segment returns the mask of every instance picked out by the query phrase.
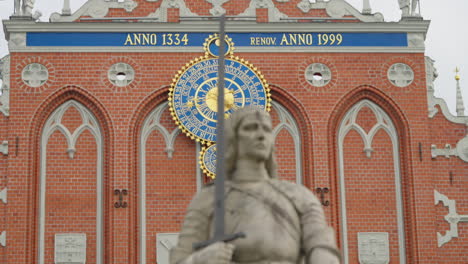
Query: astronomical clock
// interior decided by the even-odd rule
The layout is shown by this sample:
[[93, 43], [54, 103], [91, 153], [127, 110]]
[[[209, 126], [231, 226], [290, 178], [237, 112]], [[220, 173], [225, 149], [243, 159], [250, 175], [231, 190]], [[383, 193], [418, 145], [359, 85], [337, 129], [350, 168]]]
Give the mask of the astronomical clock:
[[[208, 37], [204, 44], [205, 55], [192, 60], [179, 70], [175, 76], [169, 92], [169, 104], [172, 117], [181, 130], [190, 138], [202, 144], [202, 151], [200, 155], [200, 164], [205, 174], [211, 178], [215, 178], [216, 150], [216, 127], [217, 123], [218, 73], [219, 49], [220, 39], [216, 33]], [[234, 43], [226, 34], [225, 43], [226, 50], [225, 57], [225, 70], [224, 87], [225, 91], [224, 104], [224, 116], [227, 120], [233, 112], [240, 108], [251, 105], [270, 111], [271, 105], [271, 94], [266, 81], [260, 71], [247, 61], [234, 55]]]

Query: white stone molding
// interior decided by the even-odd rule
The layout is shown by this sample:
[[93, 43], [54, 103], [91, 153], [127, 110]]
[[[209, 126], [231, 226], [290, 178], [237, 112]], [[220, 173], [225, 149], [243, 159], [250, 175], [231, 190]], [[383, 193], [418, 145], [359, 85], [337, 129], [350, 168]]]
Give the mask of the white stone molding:
[[[342, 230], [341, 234], [343, 243], [342, 247], [344, 264], [349, 264], [348, 253], [348, 231], [347, 222], [346, 193], [344, 163], [344, 141], [347, 134], [354, 129], [361, 137], [365, 146], [364, 151], [367, 157], [371, 159], [372, 147], [372, 142], [374, 137], [379, 130], [384, 130], [388, 135], [391, 140], [394, 165], [394, 178], [396, 197], [397, 218], [400, 264], [406, 264], [404, 220], [401, 182], [400, 161], [398, 135], [393, 123], [388, 115], [377, 105], [366, 99], [359, 102], [348, 111], [339, 126], [338, 141], [338, 161], [340, 193], [340, 210], [342, 218], [341, 224]], [[367, 134], [364, 129], [355, 122], [360, 110], [365, 107], [369, 108], [376, 117], [377, 122]]]
[[5, 204], [7, 204], [7, 188], [5, 188], [1, 191], [0, 192], [0, 200]]
[[370, 14], [366, 13], [364, 14], [360, 12], [350, 4], [343, 0], [331, 0], [327, 2], [323, 2], [321, 1], [316, 3], [310, 2], [307, 0], [303, 0], [296, 6], [304, 13], [308, 13], [312, 9], [323, 9], [325, 8], [328, 15], [333, 18], [339, 19], [349, 15], [353, 16], [362, 22], [384, 22], [384, 19], [381, 13]]
[[0, 112], [4, 114], [5, 116], [9, 116], [9, 112], [10, 86], [10, 57], [11, 56], [7, 55], [1, 59], [0, 60], [0, 78], [2, 81], [0, 99]]
[[444, 244], [449, 242], [453, 238], [458, 237], [458, 224], [462, 222], [468, 223], [468, 215], [458, 215], [456, 207], [456, 201], [448, 199], [448, 197], [440, 193], [436, 190], [434, 190], [434, 201], [436, 206], [440, 202], [442, 202], [443, 206], [447, 207], [449, 212], [444, 218], [450, 226], [450, 230], [446, 231], [445, 235], [440, 234], [442, 233], [437, 232], [438, 247], [442, 247]]
[[155, 12], [151, 14], [147, 17], [156, 18], [158, 22], [167, 22], [167, 9], [170, 8], [178, 8], [179, 10], [179, 15], [187, 17], [188, 16], [194, 16], [194, 17], [198, 16], [198, 14], [191, 12], [189, 8], [186, 5], [184, 0], [162, 0], [162, 2], [160, 6]]
[[3, 231], [0, 235], [0, 245], [4, 247], [6, 247], [6, 231]]
[[421, 33], [415, 33], [411, 32], [407, 34], [408, 41], [408, 45], [409, 47], [420, 48], [425, 48], [425, 34]]
[[55, 236], [55, 253], [54, 264], [67, 264], [71, 263], [76, 264], [86, 264], [86, 255], [87, 239], [85, 233], [56, 233]]
[[160, 132], [164, 139], [166, 144], [166, 150], [168, 158], [172, 158], [172, 154], [174, 151], [174, 144], [177, 137], [180, 133], [180, 128], [175, 128], [170, 134], [168, 131], [160, 122], [160, 120], [162, 115], [168, 107], [168, 103], [165, 102], [154, 109], [145, 120], [142, 127], [139, 148], [139, 169], [140, 173], [139, 180], [139, 223], [140, 231], [139, 236], [140, 244], [140, 264], [146, 264], [146, 147], [145, 149], [149, 135], [156, 130]]
[[169, 253], [172, 248], [176, 245], [177, 245], [179, 233], [158, 233], [156, 237], [156, 241], [157, 263], [160, 264], [169, 264]]
[[[103, 263], [103, 243], [104, 239], [103, 216], [103, 195], [104, 191], [103, 184], [103, 138], [99, 124], [97, 120], [90, 110], [75, 100], [70, 100], [58, 107], [51, 115], [45, 123], [41, 136], [40, 161], [39, 204], [39, 223], [38, 264], [44, 264], [45, 236], [46, 185], [47, 159], [47, 147], [50, 136], [56, 131], [61, 132], [67, 141], [68, 147], [67, 151], [70, 158], [73, 158], [76, 151], [75, 146], [77, 140], [82, 133], [87, 130], [93, 135], [96, 141], [97, 149], [97, 167], [96, 171], [97, 193], [96, 202], [97, 200], [96, 233], [96, 257], [97, 263]], [[81, 116], [82, 124], [72, 133], [62, 123], [63, 115], [72, 107], [76, 109]]]
[[285, 14], [279, 11], [279, 10], [275, 5], [272, 0], [251, 0], [249, 7], [240, 14], [238, 16], [242, 17], [243, 16], [256, 16], [256, 9], [259, 8], [267, 8], [268, 10], [268, 22], [278, 22], [282, 21], [285, 22], [285, 20], [288, 16]]
[[0, 145], [0, 152], [4, 155], [8, 155], [9, 151], [8, 146], [8, 141], [3, 141]]
[[438, 113], [438, 109], [434, 106], [439, 105], [445, 118], [449, 121], [453, 123], [460, 124], [464, 124], [468, 127], [468, 116], [456, 116], [451, 114], [446, 103], [444, 99], [435, 97], [434, 94], [435, 87], [434, 84], [435, 79], [438, 77], [438, 72], [434, 65], [435, 61], [426, 55], [425, 59], [426, 77], [427, 82], [426, 85], [427, 85], [429, 117], [432, 118]]
[[295, 163], [296, 179], [296, 184], [302, 184], [302, 160], [303, 160], [301, 152], [301, 136], [296, 122], [290, 113], [282, 106], [278, 103], [272, 100], [272, 106], [278, 115], [279, 119], [279, 124], [273, 128], [273, 133], [275, 141], [279, 133], [284, 129], [290, 134], [294, 142], [295, 157], [296, 165]]
[[10, 35], [10, 38], [8, 42], [8, 47], [10, 50], [13, 49], [17, 48], [26, 47], [26, 33], [14, 33]]
[[389, 237], [389, 232], [358, 232], [358, 258], [360, 264], [387, 264], [390, 262]]
[[53, 13], [50, 17], [50, 22], [72, 22], [81, 17], [82, 16], [89, 16], [93, 18], [104, 18], [108, 13], [110, 8], [117, 8], [124, 9], [127, 13], [131, 13], [138, 5], [137, 1], [131, 0], [126, 0], [123, 2], [113, 1], [93, 0], [89, 0], [79, 9], [72, 15], [66, 14]]
[[458, 142], [456, 147], [454, 149], [450, 144], [446, 144], [443, 149], [438, 149], [436, 145], [435, 144], [431, 145], [431, 157], [434, 159], [438, 157], [439, 156], [443, 156], [446, 158], [450, 158], [451, 156], [455, 156], [466, 162], [468, 162], [468, 136]]
[[438, 74], [437, 70], [434, 65], [435, 61], [431, 58], [429, 56], [425, 56], [425, 60], [426, 80], [427, 91], [428, 109], [429, 117], [433, 117], [437, 112], [438, 111], [435, 107], [435, 102], [431, 99], [435, 98], [434, 95], [435, 88], [434, 87], [434, 82], [438, 76]]

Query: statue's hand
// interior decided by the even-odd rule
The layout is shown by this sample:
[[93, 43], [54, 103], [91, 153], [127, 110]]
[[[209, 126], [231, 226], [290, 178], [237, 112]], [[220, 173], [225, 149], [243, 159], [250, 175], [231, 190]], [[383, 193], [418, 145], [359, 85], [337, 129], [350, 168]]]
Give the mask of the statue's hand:
[[235, 246], [231, 244], [222, 242], [217, 242], [194, 253], [193, 256], [193, 264], [227, 264], [231, 263], [231, 261]]
[[317, 248], [312, 251], [312, 252], [309, 258], [308, 264], [317, 264], [315, 263], [324, 264], [340, 264], [340, 261], [338, 257], [330, 251], [326, 249], [322, 248]]

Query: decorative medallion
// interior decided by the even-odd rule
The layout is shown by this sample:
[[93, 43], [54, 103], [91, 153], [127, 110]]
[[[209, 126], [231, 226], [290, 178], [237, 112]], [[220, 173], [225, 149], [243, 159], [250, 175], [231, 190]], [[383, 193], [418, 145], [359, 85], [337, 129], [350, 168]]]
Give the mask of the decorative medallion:
[[28, 65], [23, 69], [21, 77], [24, 83], [29, 86], [32, 87], [36, 88], [41, 86], [46, 83], [49, 77], [49, 73], [47, 68], [43, 65], [38, 63], [33, 63]]
[[[169, 92], [169, 104], [172, 116], [178, 126], [189, 137], [206, 145], [210, 145], [216, 142], [217, 104], [218, 88], [217, 89], [218, 68], [217, 47], [219, 43], [219, 38], [216, 34], [209, 37], [204, 44], [205, 56], [196, 58], [185, 65], [175, 76]], [[231, 39], [226, 36], [226, 40], [225, 79], [225, 109], [224, 113], [226, 120], [235, 109], [250, 105], [254, 105], [269, 111], [271, 106], [270, 90], [262, 74], [249, 62], [233, 55], [233, 44]]]
[[216, 170], [216, 144], [215, 144], [208, 147], [203, 147], [200, 153], [200, 163], [203, 173], [209, 177], [214, 179], [215, 178]]
[[331, 71], [329, 67], [327, 65], [320, 63], [313, 63], [308, 66], [305, 71], [305, 78], [309, 84], [310, 84], [317, 87], [322, 87], [326, 85], [331, 81], [332, 77]]
[[413, 82], [414, 78], [414, 73], [412, 69], [409, 65], [402, 63], [394, 63], [388, 70], [387, 74], [388, 78], [393, 85], [400, 87], [405, 87], [409, 85]]

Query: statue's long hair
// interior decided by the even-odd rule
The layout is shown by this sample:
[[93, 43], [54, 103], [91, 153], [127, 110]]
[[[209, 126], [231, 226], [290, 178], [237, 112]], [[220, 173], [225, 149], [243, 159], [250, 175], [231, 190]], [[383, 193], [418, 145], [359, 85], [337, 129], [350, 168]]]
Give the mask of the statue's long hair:
[[[234, 173], [236, 169], [236, 163], [238, 159], [238, 130], [240, 125], [245, 118], [249, 115], [261, 115], [271, 120], [270, 116], [267, 112], [262, 109], [257, 108], [252, 106], [246, 106], [248, 107], [241, 108], [232, 113], [229, 119], [226, 120], [225, 125], [225, 139], [226, 137], [225, 146], [225, 157], [226, 179], [231, 180]], [[273, 144], [271, 152], [268, 158], [265, 162], [265, 166], [267, 171], [270, 178], [277, 178], [277, 165], [274, 156], [274, 146]]]

